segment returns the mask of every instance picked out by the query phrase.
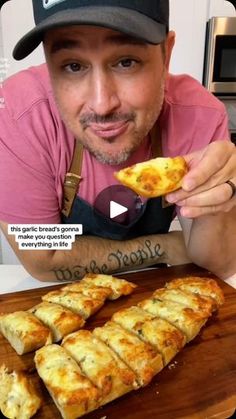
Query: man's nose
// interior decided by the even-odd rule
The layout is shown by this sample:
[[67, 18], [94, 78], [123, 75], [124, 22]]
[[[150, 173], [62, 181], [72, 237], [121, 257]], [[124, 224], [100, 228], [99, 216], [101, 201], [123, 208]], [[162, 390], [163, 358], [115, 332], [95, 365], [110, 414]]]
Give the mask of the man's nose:
[[97, 71], [93, 73], [90, 82], [89, 91], [89, 95], [88, 99], [87, 104], [90, 110], [91, 111], [99, 115], [107, 115], [117, 110], [120, 106], [120, 101], [118, 91], [118, 87], [112, 75], [105, 71]]

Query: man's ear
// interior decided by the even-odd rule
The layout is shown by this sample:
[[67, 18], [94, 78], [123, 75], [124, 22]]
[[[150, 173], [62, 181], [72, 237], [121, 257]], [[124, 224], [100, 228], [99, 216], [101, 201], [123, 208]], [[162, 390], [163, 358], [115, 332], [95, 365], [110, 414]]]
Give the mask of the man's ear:
[[173, 48], [175, 44], [175, 39], [176, 35], [174, 31], [170, 31], [167, 36], [167, 37], [165, 41], [165, 62], [166, 70], [168, 71], [169, 69], [170, 61], [172, 53]]

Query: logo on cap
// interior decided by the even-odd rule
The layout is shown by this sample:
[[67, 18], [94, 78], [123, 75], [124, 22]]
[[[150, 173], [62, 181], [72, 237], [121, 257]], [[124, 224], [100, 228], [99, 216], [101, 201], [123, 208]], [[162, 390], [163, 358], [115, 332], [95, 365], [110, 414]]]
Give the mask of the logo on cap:
[[62, 1], [67, 1], [65, 0], [43, 0], [43, 7], [46, 9], [48, 9], [54, 6], [59, 3], [64, 2]]

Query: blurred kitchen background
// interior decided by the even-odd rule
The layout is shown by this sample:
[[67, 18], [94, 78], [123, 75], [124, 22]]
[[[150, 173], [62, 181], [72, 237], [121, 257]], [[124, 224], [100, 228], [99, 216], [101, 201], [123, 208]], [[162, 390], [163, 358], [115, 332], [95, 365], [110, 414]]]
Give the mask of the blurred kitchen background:
[[[170, 0], [170, 29], [175, 30], [177, 34], [175, 47], [170, 68], [171, 73], [188, 73], [203, 83], [211, 90], [225, 103], [229, 116], [230, 132], [235, 140], [236, 126], [236, 15], [235, 9], [236, 1], [216, 0]], [[27, 58], [19, 62], [15, 61], [12, 57], [12, 50], [17, 41], [29, 30], [34, 26], [31, 0], [0, 0], [1, 9], [0, 14], [0, 75], [2, 79], [30, 66], [45, 62], [41, 46]], [[9, 264], [19, 264], [19, 262], [0, 233], [0, 263]], [[230, 27], [229, 32], [222, 41], [222, 36], [219, 32], [219, 40], [215, 54], [214, 50], [216, 43], [215, 35], [211, 36], [215, 27], [223, 32]], [[215, 21], [212, 17], [231, 17], [230, 24], [226, 21]], [[179, 229], [178, 221], [174, 219], [172, 229]], [[226, 92], [222, 90], [222, 82], [226, 87]], [[217, 68], [213, 68], [214, 63]], [[209, 51], [206, 50], [209, 45]]]

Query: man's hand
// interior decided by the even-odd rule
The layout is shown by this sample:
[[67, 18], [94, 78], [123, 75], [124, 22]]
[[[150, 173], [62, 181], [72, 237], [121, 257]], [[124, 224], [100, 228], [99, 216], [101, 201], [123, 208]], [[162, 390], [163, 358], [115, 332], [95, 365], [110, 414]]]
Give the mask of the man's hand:
[[233, 143], [226, 141], [219, 141], [210, 144], [206, 148], [184, 156], [189, 168], [188, 174], [184, 177], [182, 189], [167, 195], [166, 198], [168, 202], [175, 203], [180, 207], [180, 215], [189, 218], [195, 218], [204, 215], [217, 214], [221, 212], [229, 212], [236, 204], [236, 195], [232, 198], [232, 187], [225, 182], [230, 181], [236, 185], [236, 148]]

